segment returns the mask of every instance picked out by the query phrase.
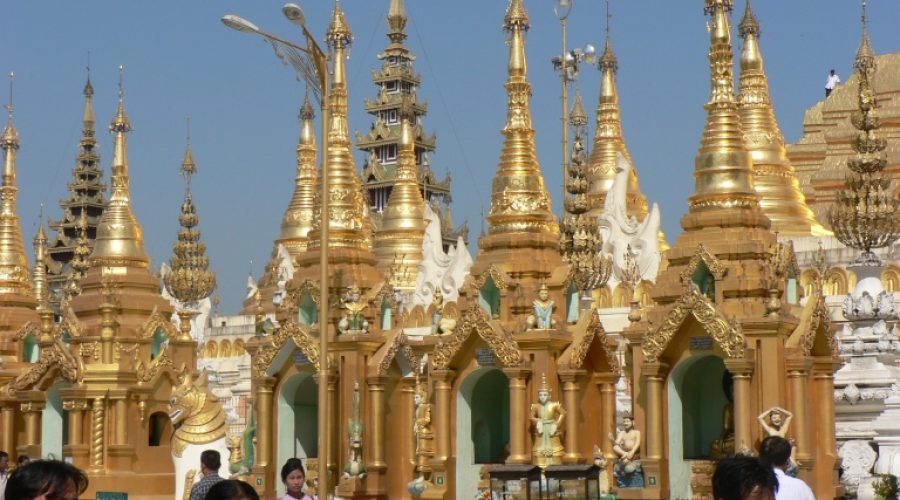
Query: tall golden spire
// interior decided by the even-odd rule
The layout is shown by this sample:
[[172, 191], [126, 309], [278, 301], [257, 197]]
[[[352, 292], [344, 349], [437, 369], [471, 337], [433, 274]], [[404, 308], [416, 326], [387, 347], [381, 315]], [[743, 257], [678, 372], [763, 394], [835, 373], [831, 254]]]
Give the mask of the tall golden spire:
[[136, 265], [140, 267], [148, 267], [149, 261], [143, 246], [142, 229], [133, 214], [131, 206], [128, 169], [127, 142], [126, 134], [133, 129], [125, 111], [123, 79], [124, 66], [119, 66], [120, 75], [118, 108], [116, 114], [109, 127], [110, 132], [114, 134], [114, 154], [112, 165], [111, 195], [98, 225], [94, 249], [90, 259], [92, 263], [120, 266], [124, 264]]
[[[330, 194], [329, 207], [329, 243], [330, 247], [368, 248], [366, 231], [370, 226], [364, 219], [366, 215], [366, 206], [352, 156], [347, 115], [347, 102], [348, 94], [345, 63], [347, 47], [352, 43], [352, 33], [345, 20], [339, 1], [336, 1], [330, 25], [325, 39], [332, 49], [333, 65], [330, 97], [330, 119], [328, 129], [328, 150], [324, 152]], [[309, 248], [320, 248], [319, 228], [322, 222], [321, 209], [317, 207], [309, 242]]]
[[[592, 148], [588, 163], [593, 178], [588, 195], [592, 214], [596, 216], [603, 211], [606, 196], [612, 186], [616, 173], [617, 155], [621, 153], [631, 164], [631, 158], [624, 141], [616, 80], [618, 62], [613, 50], [609, 30], [607, 30], [605, 47], [597, 66], [601, 69], [601, 80], [600, 93], [596, 110], [596, 124]], [[640, 190], [636, 169], [632, 168], [627, 190], [627, 212], [642, 221], [648, 215], [648, 206], [646, 198]]]
[[419, 264], [422, 259], [422, 244], [425, 232], [424, 211], [424, 200], [418, 188], [416, 172], [415, 142], [411, 122], [415, 115], [410, 104], [401, 109], [402, 128], [399, 149], [395, 183], [383, 214], [382, 223], [375, 237], [374, 251], [378, 260], [378, 268], [386, 275], [391, 275], [392, 284], [396, 290], [412, 291], [415, 287]]
[[[745, 148], [737, 103], [734, 95], [733, 56], [728, 15], [732, 8], [732, 0], [706, 0], [705, 12], [711, 15], [709, 59], [710, 63], [711, 95], [705, 106], [708, 115], [702, 140], [695, 162], [695, 189], [688, 202], [691, 214], [702, 212], [724, 210], [732, 211], [739, 210], [759, 211], [759, 198], [753, 187], [750, 155]], [[713, 223], [710, 220], [699, 223], [702, 227]], [[688, 224], [685, 229], [696, 229]]]
[[10, 73], [10, 93], [9, 102], [6, 108], [8, 115], [7, 124], [0, 139], [0, 146], [5, 152], [5, 158], [0, 189], [0, 249], [0, 294], [32, 295], [27, 257], [25, 253], [22, 235], [16, 208], [16, 198], [18, 190], [16, 181], [17, 175], [16, 155], [20, 145], [19, 136], [13, 122], [13, 89], [14, 73]]
[[802, 193], [793, 167], [788, 161], [783, 137], [776, 120], [771, 101], [762, 55], [759, 47], [760, 27], [751, 7], [751, 2], [747, 0], [744, 16], [739, 26], [739, 34], [744, 39], [740, 65], [741, 69], [739, 106], [745, 144], [751, 155], [753, 163], [753, 186], [760, 197], [761, 208], [772, 223], [772, 230], [789, 235], [823, 235], [829, 233], [816, 220]]
[[388, 25], [389, 29], [388, 36], [393, 45], [387, 49], [389, 51], [396, 48], [408, 53], [408, 51], [403, 43], [407, 36], [405, 29], [408, 19], [405, 11], [404, 0], [390, 0], [390, 4], [387, 17]]
[[277, 244], [282, 244], [295, 259], [299, 254], [307, 249], [309, 234], [313, 226], [313, 222], [315, 206], [315, 197], [317, 193], [317, 172], [316, 167], [317, 149], [314, 128], [315, 113], [310, 103], [307, 95], [300, 110], [301, 127], [297, 150], [297, 165], [294, 191], [290, 202], [282, 220], [280, 235]]
[[38, 231], [33, 240], [33, 244], [35, 255], [34, 267], [32, 273], [33, 291], [33, 295], [38, 302], [38, 307], [43, 308], [49, 308], [49, 293], [46, 268], [47, 258], [47, 239], [43, 225], [43, 221], [41, 221]]
[[505, 17], [504, 28], [508, 35], [509, 52], [507, 89], [508, 99], [507, 120], [502, 132], [505, 137], [497, 173], [494, 177], [490, 213], [487, 218], [490, 236], [509, 233], [540, 232], [552, 235], [552, 245], [558, 246], [559, 228], [551, 207], [551, 200], [543, 179], [536, 155], [531, 114], [529, 105], [531, 86], [527, 78], [527, 62], [525, 52], [525, 34], [529, 27], [529, 19], [522, 0], [511, 0]]
[[858, 110], [851, 115], [851, 122], [859, 132], [850, 142], [857, 156], [847, 161], [847, 166], [850, 171], [846, 177], [846, 185], [838, 194], [837, 199], [829, 212], [829, 218], [835, 235], [843, 244], [864, 252], [856, 262], [865, 265], [880, 265], [880, 260], [871, 250], [889, 246], [900, 237], [900, 201], [891, 185], [891, 179], [882, 172], [887, 164], [886, 154], [887, 140], [878, 136], [879, 120], [876, 114], [877, 105], [874, 87], [876, 62], [867, 31], [866, 1], [862, 0], [862, 34], [854, 65], [859, 74], [858, 97]]

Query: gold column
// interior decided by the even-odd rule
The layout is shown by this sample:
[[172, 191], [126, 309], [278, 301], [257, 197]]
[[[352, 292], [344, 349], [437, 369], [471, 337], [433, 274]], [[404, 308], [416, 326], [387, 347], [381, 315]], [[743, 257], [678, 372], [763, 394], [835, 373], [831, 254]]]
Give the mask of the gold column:
[[664, 441], [663, 388], [669, 367], [666, 363], [658, 362], [644, 363], [642, 367], [646, 389], [646, 412], [647, 458], [659, 460], [664, 459]]
[[[265, 468], [269, 466], [270, 462], [273, 458], [273, 423], [274, 419], [273, 408], [273, 387], [275, 380], [273, 377], [264, 376], [256, 379], [256, 403], [258, 434], [258, 452], [256, 458], [256, 465]], [[274, 485], [268, 485], [268, 489], [274, 487]]]
[[751, 407], [750, 394], [750, 384], [754, 366], [753, 360], [738, 359], [728, 359], [724, 362], [727, 370], [733, 375], [733, 382], [735, 445], [735, 452], [752, 451], [751, 428], [755, 419], [751, 420], [751, 416], [756, 414], [755, 409]]
[[[408, 377], [404, 377], [401, 381], [402, 406], [404, 409], [404, 414], [405, 418], [404, 423], [407, 429], [413, 429], [415, 421], [415, 402], [414, 398], [415, 390], [415, 379]], [[413, 462], [415, 462], [416, 438], [414, 433], [410, 433], [408, 438], [403, 441], [403, 445], [405, 449], [404, 457]]]
[[807, 379], [811, 363], [810, 359], [801, 358], [797, 359], [787, 359], [786, 366], [791, 392], [793, 419], [793, 429], [796, 442], [796, 459], [800, 468], [808, 467], [808, 462], [811, 457], [809, 445], [809, 434], [807, 414]]
[[504, 368], [503, 371], [509, 379], [510, 421], [510, 454], [507, 460], [508, 464], [524, 464], [531, 463], [531, 454], [527, 453], [525, 432], [527, 428], [524, 423], [529, 421], [528, 416], [526, 391], [528, 378], [532, 372], [529, 368], [514, 367], [512, 368]]
[[607, 437], [611, 434], [616, 435], [616, 392], [615, 383], [619, 376], [614, 373], [594, 374], [594, 382], [598, 385], [601, 395], [600, 422], [600, 429], [599, 436], [600, 444], [604, 457], [608, 460], [614, 460], [617, 456], [612, 450], [613, 444]]
[[558, 371], [558, 374], [563, 383], [563, 399], [566, 411], [565, 426], [565, 444], [566, 452], [563, 458], [563, 463], [580, 463], [584, 461], [584, 457], [579, 451], [578, 415], [580, 414], [578, 406], [578, 378], [586, 372], [580, 369], [576, 370], [567, 369]]
[[[335, 431], [339, 431], [345, 428], [343, 425], [328, 426], [329, 432], [327, 436], [328, 456], [328, 464], [329, 472], [332, 473], [337, 470], [337, 464], [341, 455], [337, 445], [341, 439], [335, 439]], [[327, 383], [328, 397], [328, 413], [330, 422], [338, 422], [339, 420], [337, 413], [337, 385], [338, 377], [336, 373], [329, 371]], [[329, 486], [325, 491], [331, 491]], [[331, 481], [331, 476], [328, 480]]]
[[90, 449], [90, 472], [96, 474], [104, 472], [104, 452], [105, 430], [105, 403], [103, 397], [97, 397], [93, 399], [92, 408], [91, 438]]
[[83, 410], [82, 401], [69, 401], [69, 443], [71, 445], [79, 445], [83, 444]]
[[15, 409], [11, 406], [3, 406], [0, 410], [0, 450], [7, 450], [11, 451], [15, 449], [15, 428], [14, 424], [15, 420]]
[[128, 444], [126, 436], [128, 418], [127, 420], [127, 401], [124, 399], [119, 399], [115, 401], [115, 416], [116, 420], [115, 425], [115, 444], [120, 445], [124, 445]]
[[372, 376], [367, 378], [367, 383], [371, 405], [369, 413], [369, 431], [366, 433], [369, 443], [367, 447], [370, 450], [368, 460], [368, 469], [373, 472], [380, 472], [386, 470], [387, 466], [384, 453], [385, 439], [384, 421], [385, 405], [385, 387], [387, 378], [383, 376]]
[[40, 418], [41, 414], [42, 404], [35, 402], [27, 402], [21, 404], [20, 409], [24, 415], [25, 425], [25, 444], [28, 446], [39, 446], [41, 442], [40, 430], [41, 426]]
[[435, 459], [442, 461], [446, 461], [450, 455], [450, 437], [451, 431], [450, 424], [451, 420], [450, 416], [452, 383], [456, 373], [452, 370], [436, 370], [431, 371], [430, 375], [434, 380], [435, 404], [435, 411], [434, 420], [437, 437], [436, 442]]

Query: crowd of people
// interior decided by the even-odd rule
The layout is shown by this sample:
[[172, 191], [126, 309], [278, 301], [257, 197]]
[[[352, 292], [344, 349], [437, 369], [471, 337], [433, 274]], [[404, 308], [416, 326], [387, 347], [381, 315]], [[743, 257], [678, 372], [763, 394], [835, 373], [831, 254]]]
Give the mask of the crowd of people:
[[[716, 500], [816, 500], [811, 489], [801, 480], [785, 473], [790, 463], [792, 444], [781, 436], [771, 436], [764, 439], [760, 446], [759, 457], [737, 456], [720, 460], [713, 475], [713, 495]], [[14, 470], [10, 470], [8, 453], [0, 450], [0, 500], [75, 500], [88, 488], [88, 479], [82, 471], [67, 462], [47, 459], [31, 460], [25, 455], [18, 457]], [[241, 480], [222, 478], [218, 473], [221, 467], [221, 456], [216, 450], [206, 450], [200, 455], [202, 479], [194, 484], [190, 492], [190, 500], [259, 500], [259, 495], [251, 485]], [[280, 476], [287, 493], [281, 500], [316, 500], [305, 492], [306, 476], [302, 460], [290, 457], [282, 467]]]
[[[15, 467], [11, 469], [8, 452], [0, 451], [0, 500], [76, 500], [88, 488], [88, 478], [83, 472], [73, 465], [63, 461], [49, 459], [31, 460], [23, 454], [18, 457]], [[190, 500], [259, 500], [259, 495], [251, 485], [241, 480], [223, 478], [217, 473], [221, 467], [221, 457], [218, 451], [206, 450], [200, 455], [202, 479], [192, 486], [190, 493]], [[306, 483], [305, 469], [301, 460], [297, 458], [289, 458], [281, 469], [281, 477], [286, 489], [286, 494], [281, 500], [317, 500], [304, 492]]]

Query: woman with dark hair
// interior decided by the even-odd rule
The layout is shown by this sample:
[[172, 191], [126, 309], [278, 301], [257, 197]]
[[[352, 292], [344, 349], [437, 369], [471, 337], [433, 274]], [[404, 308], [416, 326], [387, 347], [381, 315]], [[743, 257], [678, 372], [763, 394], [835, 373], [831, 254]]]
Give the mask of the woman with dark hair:
[[72, 465], [61, 461], [51, 460], [34, 460], [21, 465], [10, 475], [5, 492], [5, 499], [28, 500], [43, 499], [64, 500], [75, 500], [88, 488], [88, 480], [84, 473]]
[[312, 496], [305, 494], [303, 490], [305, 483], [305, 471], [302, 461], [298, 458], [289, 458], [281, 469], [281, 478], [286, 488], [286, 495], [280, 500], [316, 500]]
[[208, 491], [204, 500], [259, 500], [258, 494], [249, 483], [239, 480], [223, 480], [214, 484]]

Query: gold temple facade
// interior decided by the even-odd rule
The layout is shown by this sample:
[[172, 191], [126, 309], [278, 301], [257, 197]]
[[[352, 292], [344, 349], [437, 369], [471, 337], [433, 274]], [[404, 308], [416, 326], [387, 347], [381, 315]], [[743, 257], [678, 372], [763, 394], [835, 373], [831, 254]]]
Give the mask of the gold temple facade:
[[[308, 99], [302, 107], [294, 191], [263, 276], [243, 303], [243, 314], [257, 316], [255, 335], [207, 342], [201, 354], [208, 359], [250, 353], [253, 435], [253, 460], [242, 474], [268, 500], [284, 494], [278, 471], [288, 457], [304, 458], [311, 484], [343, 498], [468, 498], [485, 485], [485, 465], [585, 464], [601, 458], [612, 464], [619, 455], [608, 436], [617, 430], [617, 383], [629, 381], [634, 423], [644, 436], [640, 449], [644, 487], [615, 489], [620, 498], [664, 499], [703, 495], [715, 460], [736, 453], [754, 453], [765, 433], [754, 416], [776, 406], [791, 411], [799, 474], [820, 498], [839, 497], [834, 430], [833, 373], [840, 363], [824, 300], [826, 282], [813, 276], [805, 291], [792, 245], [783, 238], [828, 234], [816, 219], [834, 198], [849, 154], [850, 82], [806, 114], [807, 137], [786, 148], [773, 112], [759, 44], [759, 27], [748, 4], [739, 32], [743, 38], [739, 83], [735, 77], [729, 0], [705, 0], [710, 29], [710, 99], [694, 170], [695, 185], [682, 228], [653, 287], [640, 281], [622, 288], [633, 308], [621, 336], [606, 332], [599, 311], [611, 302], [584, 300], [582, 269], [563, 256], [560, 225], [537, 157], [526, 52], [529, 18], [523, 0], [510, 0], [502, 25], [507, 37], [507, 112], [485, 227], [476, 259], [455, 300], [408, 308], [404, 298], [415, 290], [429, 198], [449, 192], [449, 184], [436, 186], [424, 159], [435, 145], [421, 130], [425, 108], [414, 92], [419, 82], [405, 41], [403, 0], [392, 0], [388, 11], [389, 45], [374, 79], [382, 91], [365, 109], [377, 117], [371, 133], [355, 145], [377, 158], [357, 173], [349, 130], [346, 58], [353, 35], [337, 2], [326, 37], [333, 61], [323, 130], [329, 147], [317, 151], [313, 109]], [[11, 117], [0, 142], [5, 152], [0, 219], [0, 449], [70, 458], [90, 475], [91, 492], [125, 489], [136, 498], [171, 498], [176, 484], [170, 394], [189, 387], [197, 373], [198, 344], [190, 337], [190, 304], [213, 291], [189, 186], [185, 194], [172, 277], [164, 282], [179, 304], [178, 310], [160, 294], [160, 280], [151, 275], [142, 230], [131, 209], [127, 134], [131, 129], [120, 86], [119, 106], [110, 128], [114, 137], [110, 196], [105, 202], [94, 170], [92, 93], [86, 92], [85, 131], [74, 185], [87, 198], [65, 208], [65, 246], [75, 259], [56, 322], [50, 304], [52, 251], [41, 227], [35, 241], [36, 266], [30, 274], [15, 207], [17, 135]], [[601, 212], [620, 155], [631, 161], [623, 138], [615, 77], [618, 62], [607, 37], [592, 152], [586, 165], [585, 214]], [[876, 83], [888, 142], [898, 138], [891, 115], [895, 90], [883, 90], [900, 61], [884, 55]], [[627, 212], [639, 220], [648, 217], [647, 201], [632, 170], [627, 189]], [[319, 420], [319, 384], [325, 384], [327, 424]], [[315, 464], [327, 451], [329, 478], [317, 477]], [[196, 167], [188, 147], [182, 168], [189, 180]], [[328, 322], [319, 319], [322, 286], [327, 299]], [[321, 176], [327, 176], [328, 211], [322, 209]], [[396, 147], [390, 173], [380, 162]], [[321, 283], [323, 252], [327, 247], [327, 282]], [[320, 335], [329, 337], [329, 352], [320, 352]], [[209, 397], [203, 407], [213, 413], [219, 401]], [[896, 172], [897, 158], [888, 154], [888, 172]]]

